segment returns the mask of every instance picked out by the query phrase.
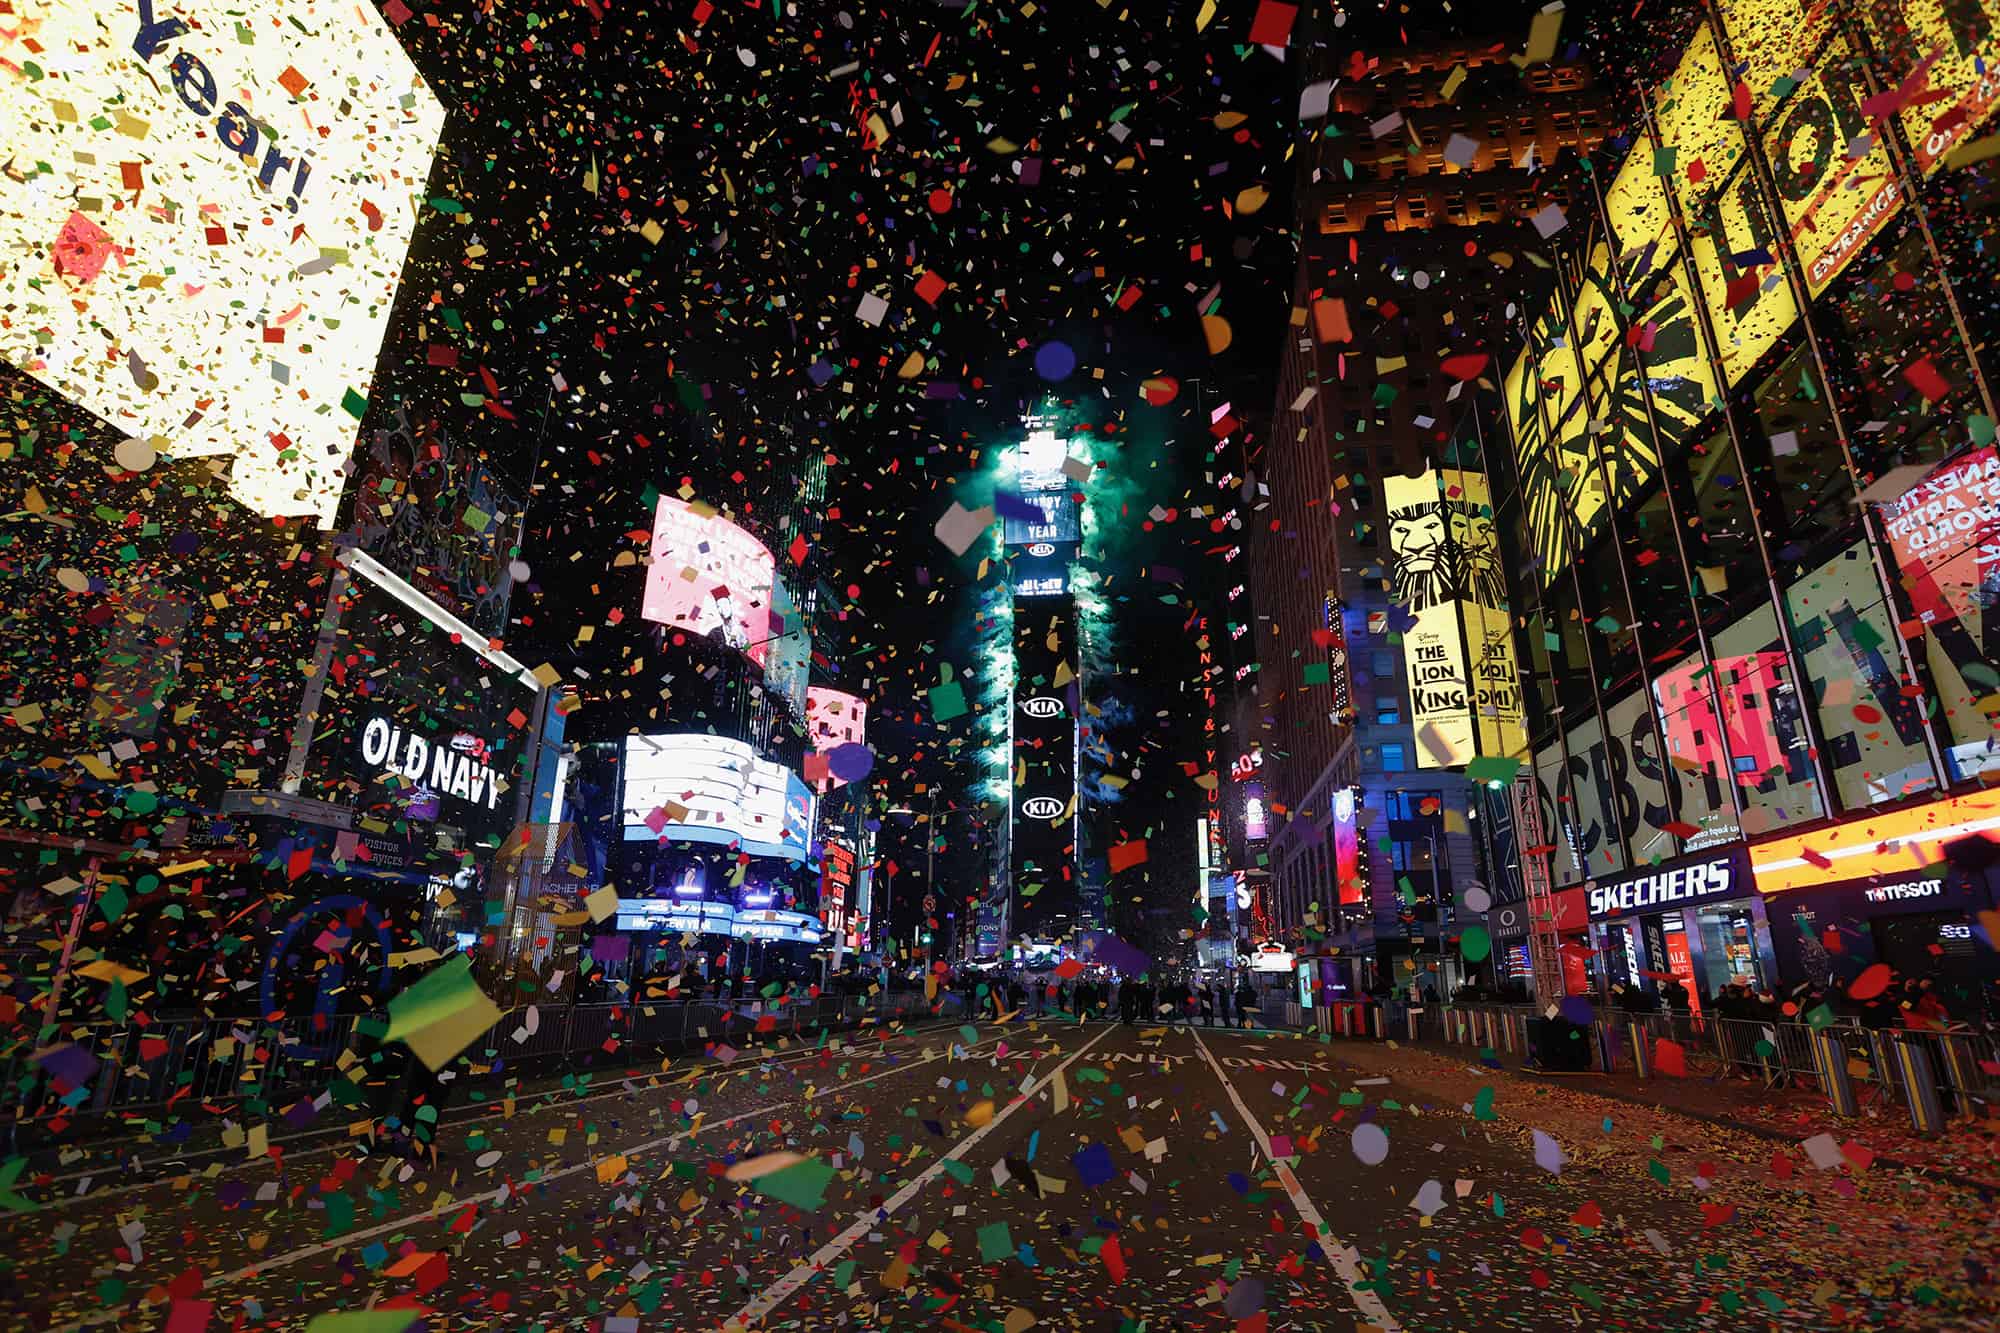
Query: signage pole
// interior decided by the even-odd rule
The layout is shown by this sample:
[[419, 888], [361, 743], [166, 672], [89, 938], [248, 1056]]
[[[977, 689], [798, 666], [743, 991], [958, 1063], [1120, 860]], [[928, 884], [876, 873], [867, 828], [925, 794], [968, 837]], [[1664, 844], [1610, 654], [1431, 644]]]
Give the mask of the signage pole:
[[303, 693], [279, 790], [295, 796], [300, 792], [310, 745], [331, 665], [342, 615], [340, 600], [353, 578], [347, 565], [336, 562], [329, 584], [329, 592], [315, 647], [314, 666]]

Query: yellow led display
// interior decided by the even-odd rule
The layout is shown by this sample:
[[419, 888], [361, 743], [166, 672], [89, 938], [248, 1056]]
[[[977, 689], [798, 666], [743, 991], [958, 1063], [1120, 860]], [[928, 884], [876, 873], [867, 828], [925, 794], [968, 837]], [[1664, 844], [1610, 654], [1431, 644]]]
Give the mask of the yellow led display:
[[1452, 468], [1383, 478], [1383, 497], [1388, 517], [1393, 599], [1409, 613], [1413, 621], [1401, 635], [1412, 722], [1418, 734], [1417, 763], [1422, 768], [1459, 768], [1477, 754], [1524, 755], [1526, 744], [1518, 671], [1488, 485], [1483, 475]]
[[1832, 26], [1831, 8], [1819, 3], [1803, 13], [1795, 0], [1724, 0], [1720, 11], [1759, 129], [1760, 139], [1810, 293], [1819, 294], [1901, 207], [1902, 199], [1887, 144], [1863, 110], [1870, 91], [1856, 51]]
[[1967, 141], [1991, 114], [2000, 95], [2000, 6], [1994, 0], [1859, 0], [1851, 6], [1865, 25], [1880, 64], [1878, 72], [1925, 175], [1937, 171], [1955, 146]]
[[0, 26], [0, 149], [10, 179], [0, 186], [0, 356], [109, 423], [174, 458], [229, 457], [231, 493], [255, 512], [331, 523], [445, 113], [372, 5], [319, 0], [235, 0], [227, 7], [135, 0], [98, 6], [17, 0], [11, 20]]

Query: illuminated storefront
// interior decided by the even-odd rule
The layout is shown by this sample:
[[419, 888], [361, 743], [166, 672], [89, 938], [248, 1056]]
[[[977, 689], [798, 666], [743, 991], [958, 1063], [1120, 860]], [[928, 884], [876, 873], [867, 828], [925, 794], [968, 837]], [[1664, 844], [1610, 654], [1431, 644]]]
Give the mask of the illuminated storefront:
[[[1993, 189], [1991, 164], [1940, 175], [1942, 158], [1991, 127], [1995, 5], [1928, 0], [1873, 5], [1714, 0], [1639, 83], [1631, 140], [1578, 179], [1582, 194], [1552, 252], [1553, 296], [1522, 314], [1520, 345], [1500, 358], [1504, 433], [1483, 449], [1515, 624], [1532, 757], [1524, 772], [1549, 838], [1539, 850], [1553, 887], [1614, 884], [1750, 847], [1759, 893], [1704, 926], [1705, 905], [1678, 908], [1693, 969], [1717, 952], [1771, 984], [1797, 970], [1785, 912], [1768, 895], [1858, 880], [1837, 865], [1772, 863], [1768, 841], [1788, 829], [1863, 827], [1878, 811], [1974, 788], [1996, 755], [1993, 699], [2000, 690], [2000, 630], [1987, 630], [1999, 533], [1990, 375], [1968, 332], [1966, 291], [1993, 283], [1992, 211], [1963, 203]], [[1626, 913], [1631, 956], [1673, 953], [1672, 939], [1649, 941]]]

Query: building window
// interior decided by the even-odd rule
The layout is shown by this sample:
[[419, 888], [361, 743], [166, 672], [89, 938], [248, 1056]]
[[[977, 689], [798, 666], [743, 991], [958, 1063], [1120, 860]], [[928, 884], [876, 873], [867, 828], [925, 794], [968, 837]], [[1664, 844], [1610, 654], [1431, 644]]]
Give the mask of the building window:
[[1381, 769], [1385, 772], [1406, 772], [1406, 764], [1404, 747], [1399, 741], [1381, 745]]
[[1400, 719], [1397, 701], [1377, 701], [1376, 723], [1380, 725], [1397, 725]]

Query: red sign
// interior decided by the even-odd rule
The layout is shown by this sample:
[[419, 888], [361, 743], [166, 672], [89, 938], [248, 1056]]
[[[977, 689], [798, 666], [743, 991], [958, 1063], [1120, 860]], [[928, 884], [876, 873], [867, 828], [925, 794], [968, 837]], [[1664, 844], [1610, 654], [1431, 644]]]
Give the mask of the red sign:
[[820, 916], [829, 931], [836, 936], [848, 933], [847, 910], [849, 896], [854, 877], [855, 857], [854, 851], [839, 842], [829, 842], [823, 848], [820, 890]]

